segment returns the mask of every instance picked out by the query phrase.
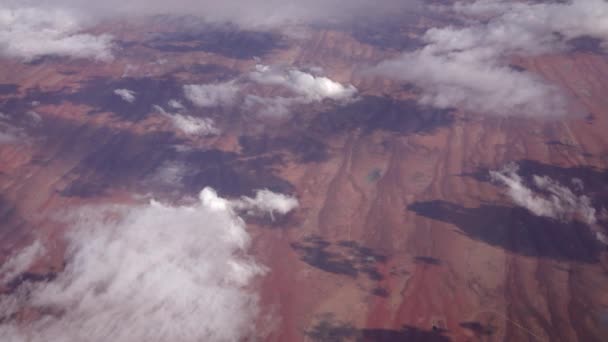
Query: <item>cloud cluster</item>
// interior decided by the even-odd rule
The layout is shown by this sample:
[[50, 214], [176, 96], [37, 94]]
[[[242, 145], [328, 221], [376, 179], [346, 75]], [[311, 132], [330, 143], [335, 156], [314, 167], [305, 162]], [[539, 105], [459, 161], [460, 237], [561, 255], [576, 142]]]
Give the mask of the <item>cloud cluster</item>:
[[[588, 196], [575, 194], [572, 190], [547, 176], [542, 176], [534, 175], [532, 178], [534, 188], [528, 186], [518, 173], [518, 166], [515, 164], [509, 164], [499, 171], [491, 171], [490, 176], [493, 181], [507, 188], [507, 193], [513, 202], [538, 216], [546, 217], [566, 222], [575, 220], [579, 220], [589, 225], [601, 242], [608, 242], [605, 235], [598, 225], [597, 212]], [[582, 184], [580, 179], [573, 179], [572, 182], [575, 187], [581, 188]]]
[[[343, 102], [353, 99], [357, 93], [357, 89], [352, 85], [344, 85], [327, 77], [315, 75], [293, 68], [263, 65], [256, 65], [255, 69], [245, 77], [238, 78], [227, 82], [184, 86], [184, 96], [196, 106], [204, 108], [225, 106], [240, 107], [246, 110], [272, 117], [282, 117], [289, 114], [291, 107], [300, 104], [307, 104], [315, 102], [320, 102], [326, 99]], [[293, 95], [287, 96], [274, 96], [268, 97], [247, 93], [247, 86], [253, 83], [279, 87], [289, 90]]]
[[220, 131], [216, 126], [214, 121], [210, 118], [198, 117], [194, 117], [183, 113], [184, 107], [175, 108], [176, 103], [168, 104], [179, 112], [168, 112], [163, 108], [155, 104], [154, 109], [170, 120], [174, 127], [187, 135], [197, 135], [201, 136], [212, 135], [216, 135], [220, 133]]
[[136, 94], [134, 91], [127, 89], [116, 89], [115, 91], [114, 89], [114, 94], [118, 96], [125, 101], [129, 103], [133, 103], [136, 99]]
[[234, 80], [229, 82], [194, 85], [196, 84], [186, 85], [183, 88], [185, 97], [196, 106], [201, 107], [213, 107], [229, 105], [233, 104], [237, 98], [237, 95], [239, 91], [239, 87]]
[[112, 59], [111, 46], [111, 37], [105, 34], [97, 35], [81, 33], [83, 17], [69, 10], [60, 8], [18, 7], [3, 6], [0, 10], [0, 55], [19, 58], [25, 61], [29, 61], [39, 57], [50, 55], [80, 58], [88, 58], [105, 61]]
[[[206, 188], [201, 192], [197, 202], [189, 205], [171, 206], [153, 201], [149, 204], [132, 207], [89, 207], [69, 216], [73, 226], [68, 235], [67, 265], [51, 282], [26, 284], [28, 291], [16, 291], [0, 298], [1, 317], [7, 318], [25, 307], [41, 309], [44, 313], [41, 318], [27, 324], [18, 324], [11, 319], [1, 320], [0, 335], [5, 341], [92, 341], [134, 342], [139, 341], [238, 341], [254, 336], [254, 324], [257, 311], [257, 296], [248, 286], [253, 278], [264, 273], [265, 268], [246, 255], [250, 240], [245, 228], [243, 220], [236, 215], [231, 202], [218, 196], [212, 189]], [[25, 251], [22, 258], [12, 264], [26, 264], [33, 252]], [[286, 207], [272, 207], [280, 211]]]
[[110, 0], [95, 2], [83, 0], [4, 0], [0, 9], [0, 55], [20, 58], [27, 61], [43, 56], [50, 55], [107, 60], [112, 59], [111, 44], [112, 38], [107, 35], [98, 35], [81, 32], [93, 26], [101, 20], [162, 15], [187, 16], [197, 16], [210, 23], [230, 23], [242, 28], [271, 29], [292, 25], [349, 21], [363, 14], [367, 16], [380, 16], [412, 9], [418, 6], [418, 0], [381, 0], [373, 3], [366, 0], [253, 0], [245, 2], [238, 0], [212, 1], [208, 0], [177, 0], [169, 2], [158, 0], [134, 0], [130, 1]]
[[264, 215], [268, 214], [273, 220], [275, 214], [283, 215], [288, 213], [298, 207], [299, 203], [297, 199], [293, 197], [273, 192], [267, 189], [265, 189], [256, 191], [255, 198], [244, 196], [237, 200], [232, 201], [232, 205], [235, 209], [247, 212], [250, 215]]
[[214, 121], [209, 118], [201, 118], [189, 116], [178, 114], [172, 114], [171, 119], [175, 127], [183, 132], [188, 135], [216, 135], [220, 133], [219, 129], [215, 125]]
[[284, 86], [294, 92], [300, 98], [302, 102], [307, 102], [320, 101], [327, 98], [337, 100], [342, 100], [350, 98], [356, 94], [357, 90], [353, 85], [343, 85], [328, 78], [323, 76], [316, 76], [306, 72], [291, 68], [283, 68], [273, 67], [266, 65], [256, 65], [255, 70], [250, 73], [250, 78], [254, 81], [261, 84]]
[[533, 55], [566, 49], [565, 40], [588, 35], [608, 42], [608, 2], [601, 0], [575, 0], [568, 2], [530, 2], [487, 0], [477, 0], [472, 2], [459, 2], [454, 5], [453, 10], [468, 17], [467, 26], [461, 27], [451, 26], [429, 29], [423, 37], [427, 45], [419, 50], [405, 53], [394, 59], [383, 62], [373, 69], [375, 73], [417, 84], [424, 92], [421, 102], [442, 108], [459, 107], [469, 111], [501, 115], [558, 116], [567, 114], [569, 110], [566, 95], [555, 86], [530, 73], [512, 68], [509, 64], [509, 58], [515, 55]]

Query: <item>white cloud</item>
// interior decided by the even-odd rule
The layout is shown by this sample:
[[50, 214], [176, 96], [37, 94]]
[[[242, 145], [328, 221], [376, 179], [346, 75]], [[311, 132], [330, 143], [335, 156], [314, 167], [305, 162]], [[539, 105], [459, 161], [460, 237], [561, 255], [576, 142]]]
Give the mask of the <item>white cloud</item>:
[[[226, 82], [184, 86], [184, 96], [196, 106], [201, 107], [233, 106], [271, 117], [284, 117], [289, 115], [292, 107], [299, 104], [307, 104], [328, 99], [344, 102], [354, 99], [358, 91], [353, 85], [343, 85], [324, 76], [318, 76], [292, 68], [275, 67], [264, 65], [256, 65], [255, 70], [249, 73], [247, 78], [238, 78]], [[289, 96], [273, 96], [269, 97], [245, 93], [248, 85], [252, 83], [275, 86], [290, 90], [293, 94]]]
[[214, 121], [210, 118], [200, 118], [178, 113], [170, 113], [164, 110], [162, 107], [155, 105], [154, 108], [167, 118], [170, 119], [175, 128], [176, 128], [188, 135], [215, 135], [220, 133], [220, 130], [215, 125]]
[[495, 50], [480, 47], [467, 50], [456, 50], [448, 52], [439, 52], [433, 44], [417, 51], [404, 54], [396, 59], [383, 62], [374, 69], [383, 75], [412, 82], [424, 90], [419, 102], [441, 108], [459, 107], [468, 111], [486, 114], [504, 115], [557, 116], [565, 115], [567, 111], [566, 96], [555, 86], [549, 84], [537, 76], [530, 73], [517, 71], [506, 65], [502, 65]]
[[185, 97], [196, 106], [201, 107], [212, 107], [232, 105], [237, 98], [237, 95], [239, 91], [239, 87], [235, 81], [229, 81], [227, 82], [210, 84], [192, 85], [185, 85], [183, 88]]
[[59, 8], [27, 7], [5, 7], [0, 9], [0, 55], [19, 58], [28, 61], [42, 56], [53, 55], [80, 58], [89, 58], [105, 61], [112, 59], [111, 48], [111, 37], [107, 35], [94, 35], [81, 32], [83, 25], [81, 16], [71, 11]]
[[601, 0], [576, 0], [569, 2], [538, 3], [489, 0], [479, 0], [471, 2], [458, 2], [453, 8], [456, 12], [470, 16], [467, 27], [446, 27], [429, 29], [424, 36], [427, 46], [416, 51], [405, 53], [394, 59], [383, 62], [372, 70], [381, 75], [415, 83], [424, 91], [421, 102], [442, 108], [457, 107], [474, 112], [503, 115], [559, 116], [569, 112], [567, 94], [531, 73], [513, 70], [509, 66], [508, 59], [514, 55], [535, 55], [564, 49], [565, 45], [556, 33], [569, 39], [581, 36], [589, 36], [608, 41], [608, 2]]
[[118, 96], [128, 103], [133, 103], [136, 99], [136, 94], [134, 91], [127, 89], [116, 89], [115, 91], [114, 89], [114, 94]]
[[510, 164], [500, 171], [491, 171], [490, 174], [493, 180], [507, 187], [509, 197], [517, 204], [527, 209], [536, 215], [567, 221], [579, 216], [583, 221], [589, 224], [596, 224], [595, 209], [591, 207], [590, 199], [585, 195], [578, 196], [565, 186], [547, 176], [543, 176], [533, 175], [533, 181], [534, 185], [540, 192], [534, 191], [524, 183], [523, 179], [518, 174], [518, 168], [516, 164]]
[[3, 296], [0, 302], [3, 318], [23, 307], [44, 308], [46, 315], [28, 324], [18, 324], [6, 319], [0, 324], [0, 336], [7, 341], [89, 341], [93, 342], [110, 341], [124, 342], [143, 341], [238, 341], [255, 336], [254, 325], [257, 312], [257, 295], [250, 287], [251, 280], [264, 272], [264, 268], [246, 255], [250, 240], [243, 222], [234, 212], [229, 201], [219, 197], [208, 187], [202, 191], [198, 201], [190, 205], [172, 206], [152, 201], [149, 205], [84, 208], [70, 216], [72, 227], [68, 234], [67, 264], [53, 281], [28, 284], [28, 291], [19, 291]]
[[481, 39], [497, 44], [506, 44], [508, 50], [519, 50], [539, 53], [555, 49], [556, 45], [560, 44], [554, 33], [558, 32], [568, 39], [584, 36], [589, 36], [603, 40], [608, 40], [608, 23], [606, 19], [608, 15], [608, 3], [604, 0], [574, 0], [562, 2], [525, 2], [489, 0], [478, 0], [471, 3], [458, 2], [454, 7], [455, 11], [463, 14], [473, 16], [494, 17], [487, 27], [487, 36]]
[[[592, 230], [600, 242], [607, 240], [604, 233], [597, 223], [597, 215], [596, 210], [592, 205], [590, 198], [584, 195], [576, 195], [572, 190], [547, 176], [542, 176], [534, 175], [532, 178], [535, 189], [526, 185], [524, 181], [518, 173], [518, 166], [515, 164], [511, 164], [499, 171], [491, 171], [490, 176], [493, 181], [506, 187], [508, 196], [518, 205], [528, 210], [535, 215], [559, 220], [565, 222], [579, 220], [589, 225]], [[574, 184], [579, 183], [580, 179], [573, 179]]]
[[328, 78], [323, 76], [317, 76], [292, 68], [285, 69], [275, 68], [265, 65], [257, 65], [255, 71], [251, 72], [250, 77], [253, 81], [263, 84], [283, 86], [291, 90], [300, 97], [302, 102], [307, 102], [320, 101], [327, 98], [337, 100], [343, 100], [351, 98], [356, 94], [357, 90], [353, 85], [343, 85]]
[[39, 258], [43, 256], [46, 250], [44, 246], [38, 241], [36, 241], [16, 254], [10, 257], [0, 268], [0, 281], [3, 283], [10, 281], [16, 276], [27, 271], [30, 266]]
[[176, 128], [180, 129], [180, 130], [189, 135], [215, 135], [220, 133], [219, 129], [215, 125], [214, 121], [209, 118], [200, 118], [182, 115], [180, 114], [172, 114], [171, 117], [172, 121]]
[[275, 193], [267, 189], [256, 191], [255, 198], [244, 196], [237, 200], [231, 202], [234, 207], [239, 210], [243, 210], [251, 214], [263, 214], [261, 215], [269, 214], [274, 219], [274, 214], [279, 214], [283, 215], [288, 213], [298, 207], [299, 203], [295, 197], [288, 196], [283, 194]]
[[177, 100], [173, 99], [168, 102], [168, 106], [173, 109], [180, 110], [186, 109], [185, 108], [182, 103]]

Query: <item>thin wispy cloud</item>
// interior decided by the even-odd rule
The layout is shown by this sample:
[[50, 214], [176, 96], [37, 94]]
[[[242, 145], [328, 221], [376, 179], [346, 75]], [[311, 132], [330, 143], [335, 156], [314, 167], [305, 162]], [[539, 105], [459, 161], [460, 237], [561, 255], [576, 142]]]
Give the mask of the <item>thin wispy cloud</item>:
[[[528, 185], [518, 173], [519, 169], [516, 164], [509, 164], [501, 170], [490, 172], [491, 179], [496, 183], [505, 187], [509, 198], [516, 204], [526, 209], [535, 215], [549, 218], [564, 222], [568, 222], [576, 220], [586, 223], [592, 230], [600, 242], [608, 243], [605, 233], [598, 224], [598, 211], [593, 206], [590, 198], [585, 195], [578, 195], [570, 188], [547, 176], [532, 175], [532, 184]], [[582, 189], [582, 181], [579, 179], [572, 179], [572, 187]]]
[[197, 84], [185, 85], [183, 88], [185, 97], [197, 107], [213, 107], [231, 105], [237, 100], [237, 96], [240, 89], [235, 80], [226, 82], [205, 84]]
[[8, 282], [29, 269], [36, 260], [44, 256], [46, 249], [39, 241], [36, 241], [9, 258], [0, 268], [0, 281], [4, 283]]

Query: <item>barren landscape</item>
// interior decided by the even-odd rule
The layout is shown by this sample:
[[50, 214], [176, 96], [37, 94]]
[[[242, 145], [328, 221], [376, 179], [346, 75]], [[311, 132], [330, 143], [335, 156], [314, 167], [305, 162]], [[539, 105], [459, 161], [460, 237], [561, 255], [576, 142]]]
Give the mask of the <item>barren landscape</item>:
[[[0, 259], [5, 264], [37, 240], [45, 247], [26, 268], [15, 272], [3, 265], [1, 279], [4, 298], [23, 289], [23, 284], [53, 282], [75, 255], [64, 216], [72, 208], [146, 205], [152, 199], [175, 206], [190, 204], [206, 186], [230, 201], [245, 223], [251, 245], [246, 253], [264, 268], [243, 287], [258, 295], [256, 315], [250, 316], [255, 329], [236, 340], [305, 341], [605, 341], [608, 335], [608, 255], [605, 241], [608, 198], [608, 56], [593, 39], [574, 41], [573, 48], [526, 55], [510, 54], [509, 71], [530, 74], [561, 89], [569, 115], [516, 116], [476, 112], [468, 101], [442, 106], [421, 102], [426, 84], [386, 76], [387, 71], [369, 72], [370, 68], [426, 45], [422, 37], [428, 28], [445, 26], [453, 18], [445, 16], [413, 15], [399, 21], [347, 29], [323, 24], [292, 34], [219, 25], [197, 28], [195, 19], [163, 18], [107, 21], [90, 29], [91, 33], [103, 32], [114, 36], [114, 57], [111, 61], [44, 56], [25, 61], [7, 57], [0, 59]], [[23, 326], [47, 316], [62, 315], [65, 308], [25, 303], [0, 319], [0, 324]], [[258, 212], [246, 206], [260, 188], [297, 199], [297, 208]], [[295, 80], [304, 74], [340, 85], [336, 91], [307, 92], [275, 80]], [[517, 195], [520, 190], [553, 204], [554, 211], [534, 206]], [[222, 85], [233, 90], [198, 96], [207, 89], [184, 85]], [[215, 335], [207, 340], [235, 340]], [[168, 234], [178, 228], [167, 225]]]

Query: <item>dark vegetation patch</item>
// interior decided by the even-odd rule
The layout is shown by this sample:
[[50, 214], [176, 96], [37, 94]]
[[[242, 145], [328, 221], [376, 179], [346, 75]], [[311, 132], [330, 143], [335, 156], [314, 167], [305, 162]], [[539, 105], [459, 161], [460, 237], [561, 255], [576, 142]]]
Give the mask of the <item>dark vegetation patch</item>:
[[378, 263], [386, 263], [387, 257], [377, 252], [354, 241], [341, 241], [337, 243], [331, 243], [316, 235], [312, 235], [305, 238], [300, 242], [291, 243], [292, 249], [299, 254], [301, 260], [311, 266], [326, 272], [347, 276], [355, 278], [362, 274], [366, 275], [370, 280], [379, 281], [385, 277], [377, 270]]

